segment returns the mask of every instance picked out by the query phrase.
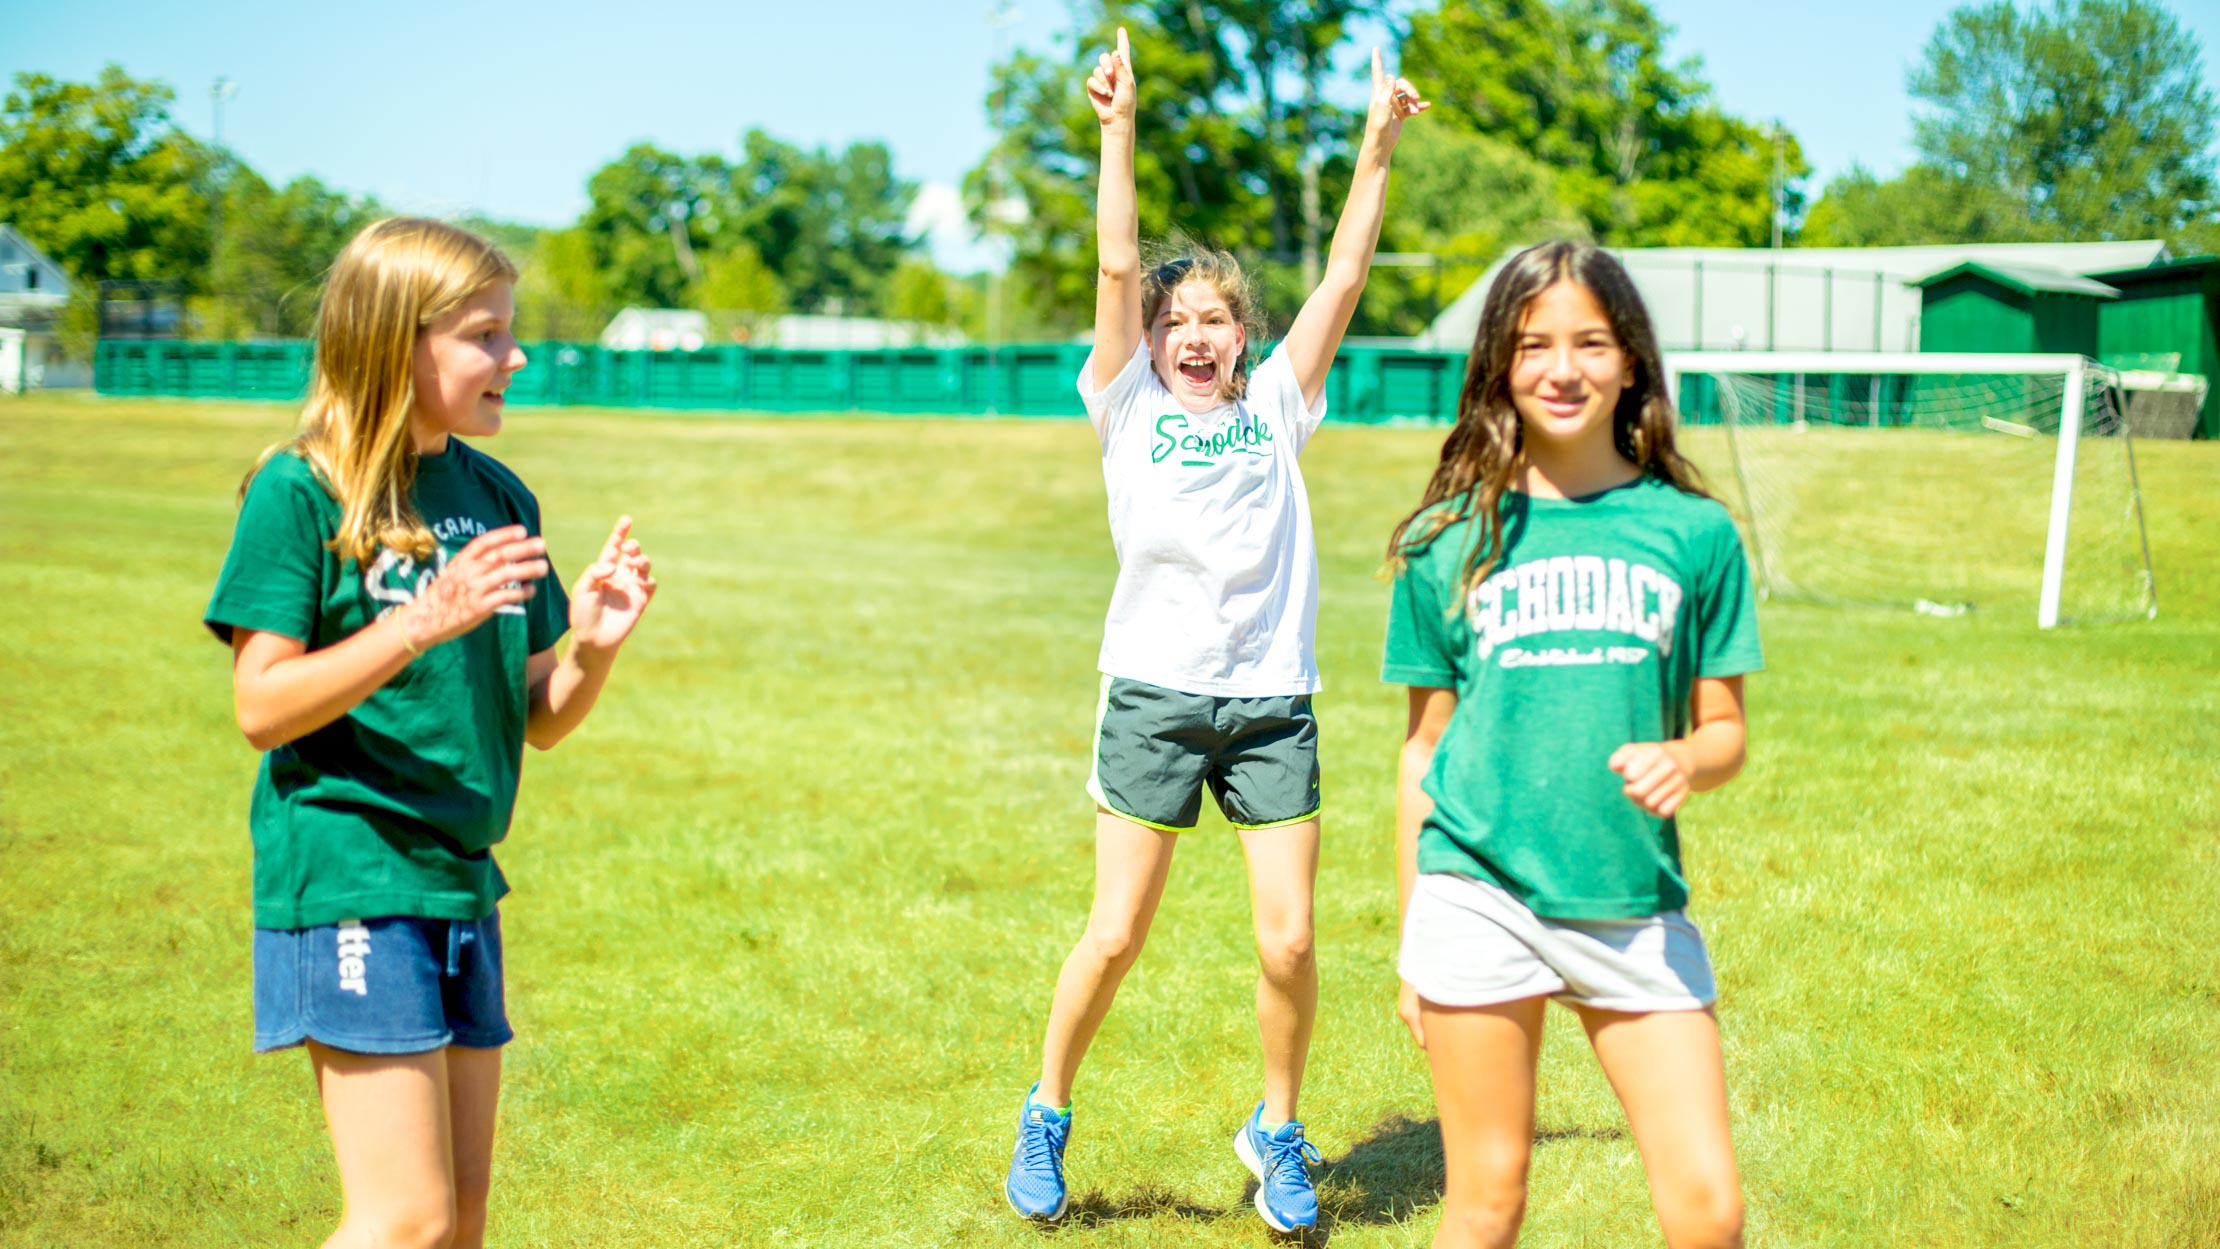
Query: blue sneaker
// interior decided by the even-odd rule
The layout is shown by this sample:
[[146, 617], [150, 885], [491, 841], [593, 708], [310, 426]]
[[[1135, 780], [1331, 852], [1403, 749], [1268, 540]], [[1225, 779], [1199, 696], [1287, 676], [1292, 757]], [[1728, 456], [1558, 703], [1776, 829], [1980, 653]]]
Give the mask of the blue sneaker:
[[1318, 1208], [1314, 1184], [1304, 1162], [1323, 1162], [1320, 1154], [1304, 1137], [1304, 1124], [1292, 1120], [1268, 1135], [1260, 1127], [1263, 1105], [1261, 1101], [1249, 1121], [1239, 1130], [1234, 1142], [1237, 1155], [1259, 1182], [1254, 1204], [1268, 1226], [1285, 1234], [1316, 1225]]
[[1005, 1197], [1012, 1210], [1024, 1218], [1052, 1222], [1063, 1218], [1068, 1200], [1063, 1170], [1063, 1154], [1071, 1131], [1072, 1116], [1034, 1103], [1031, 1097], [1039, 1089], [1037, 1084], [1029, 1092], [1021, 1114], [1012, 1162], [1005, 1184]]

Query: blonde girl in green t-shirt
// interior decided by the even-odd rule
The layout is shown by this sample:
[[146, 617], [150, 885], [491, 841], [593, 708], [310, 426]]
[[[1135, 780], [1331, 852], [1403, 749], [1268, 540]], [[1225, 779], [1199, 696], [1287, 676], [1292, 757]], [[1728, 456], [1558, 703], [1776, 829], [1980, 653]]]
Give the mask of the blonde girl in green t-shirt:
[[1397, 527], [1387, 554], [1396, 579], [1382, 679], [1411, 687], [1398, 790], [1398, 888], [1403, 917], [1400, 1015], [1429, 1060], [1445, 1149], [1447, 1189], [1434, 1247], [1512, 1246], [1524, 1214], [1544, 1010], [1553, 998], [1573, 1009], [1626, 1112], [1670, 1247], [1740, 1245], [1744, 1210], [1730, 1136], [1712, 968], [1700, 934], [1686, 915], [1675, 814], [1690, 794], [1727, 784], [1745, 761], [1742, 675], [1760, 664], [1747, 571], [1733, 522], [1675, 448], [1672, 410], [1650, 321], [1626, 272], [1609, 254], [1586, 244], [1548, 243], [1514, 257], [1488, 292], [1454, 428], [1419, 507]]
[[263, 758], [253, 802], [256, 1050], [306, 1045], [339, 1164], [345, 1214], [326, 1246], [481, 1246], [506, 1022], [497, 901], [507, 888], [490, 850], [507, 832], [524, 744], [548, 749], [583, 721], [656, 588], [649, 561], [623, 519], [568, 595], [551, 576], [535, 498], [508, 469], [457, 439], [499, 432], [509, 383], [526, 362], [513, 333], [515, 268], [490, 242], [442, 222], [395, 217], [368, 225], [338, 256], [319, 305], [313, 385], [297, 436], [267, 452], [242, 489], [241, 515], [205, 621], [232, 649], [237, 724]]

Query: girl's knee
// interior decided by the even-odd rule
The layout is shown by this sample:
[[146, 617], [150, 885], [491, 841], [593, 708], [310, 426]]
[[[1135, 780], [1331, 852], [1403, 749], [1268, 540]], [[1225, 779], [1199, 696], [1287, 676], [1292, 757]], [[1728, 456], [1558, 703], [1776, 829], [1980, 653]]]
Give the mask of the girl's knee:
[[1672, 1249], [1740, 1249], [1743, 1243], [1745, 1212], [1744, 1201], [1738, 1186], [1731, 1183], [1702, 1182], [1688, 1185], [1660, 1201], [1661, 1222]]
[[1526, 1208], [1526, 1188], [1522, 1181], [1510, 1184], [1466, 1186], [1466, 1190], [1445, 1201], [1440, 1231], [1434, 1243], [1438, 1249], [1507, 1249], [1516, 1242]]
[[1123, 924], [1090, 924], [1082, 940], [1082, 947], [1092, 959], [1107, 967], [1121, 968], [1129, 965], [1137, 959], [1142, 948], [1145, 932], [1139, 925]]
[[1315, 963], [1314, 937], [1311, 925], [1304, 924], [1270, 932], [1260, 933], [1258, 937], [1259, 958], [1265, 978], [1277, 983], [1301, 980], [1309, 975]]

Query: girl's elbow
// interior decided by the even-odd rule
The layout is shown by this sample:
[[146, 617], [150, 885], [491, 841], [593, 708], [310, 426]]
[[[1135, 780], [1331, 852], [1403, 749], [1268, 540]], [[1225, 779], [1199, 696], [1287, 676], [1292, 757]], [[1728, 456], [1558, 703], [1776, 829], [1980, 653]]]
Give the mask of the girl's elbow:
[[1354, 305], [1369, 282], [1370, 255], [1361, 258], [1342, 255], [1329, 257], [1323, 273], [1318, 290]]
[[259, 753], [265, 753], [287, 744], [291, 739], [277, 726], [253, 720], [243, 713], [238, 718], [238, 725], [243, 736], [252, 749]]

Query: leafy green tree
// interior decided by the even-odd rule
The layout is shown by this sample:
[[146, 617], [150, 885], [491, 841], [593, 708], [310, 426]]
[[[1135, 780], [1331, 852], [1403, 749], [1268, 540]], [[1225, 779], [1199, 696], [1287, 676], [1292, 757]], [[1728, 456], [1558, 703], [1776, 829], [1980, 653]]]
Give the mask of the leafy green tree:
[[888, 280], [884, 311], [888, 318], [924, 327], [941, 328], [955, 324], [959, 316], [959, 303], [954, 280], [923, 256], [912, 256], [902, 261]]
[[614, 300], [600, 264], [594, 235], [582, 225], [564, 229], [541, 231], [529, 254], [518, 258], [520, 278], [517, 294], [519, 332], [546, 341], [593, 339], [613, 314]]
[[788, 309], [788, 292], [775, 271], [765, 263], [753, 246], [743, 240], [707, 260], [702, 281], [694, 288], [695, 306], [709, 315], [713, 335], [721, 340], [745, 341], [755, 336], [765, 320]]
[[1503, 141], [1460, 128], [1433, 126], [1428, 121], [1408, 126], [1397, 148], [1382, 241], [1384, 251], [1431, 254], [1433, 263], [1420, 267], [1376, 267], [1364, 296], [1363, 312], [1369, 324], [1404, 333], [1414, 333], [1432, 321], [1446, 305], [1479, 279], [1494, 259], [1512, 249], [1553, 237], [1589, 238], [1588, 222], [1564, 200], [1557, 171]]
[[859, 142], [839, 151], [800, 148], [752, 128], [742, 138], [742, 158], [731, 175], [729, 202], [733, 227], [778, 274], [796, 309], [866, 314], [879, 311], [882, 286], [914, 244], [903, 230], [916, 185], [895, 175], [890, 151], [880, 142]]
[[217, 310], [199, 327], [204, 336], [229, 338], [254, 334], [302, 338], [312, 333], [323, 276], [348, 240], [382, 211], [375, 200], [332, 190], [306, 175], [276, 189], [249, 168], [235, 164], [225, 183], [221, 241], [208, 281]]
[[2025, 8], [2000, 0], [1958, 7], [1937, 26], [1907, 84], [1919, 107], [1913, 122], [1918, 161], [1899, 178], [1884, 183], [1857, 169], [1831, 182], [1807, 225], [1810, 240], [1846, 243], [1980, 242], [2164, 238], [2191, 252], [2220, 243], [2220, 179], [2215, 166], [2216, 114], [2197, 39], [2153, 0], [2057, 0]]
[[737, 164], [715, 154], [687, 157], [648, 145], [637, 145], [595, 173], [588, 182], [589, 208], [579, 224], [593, 240], [597, 262], [614, 299], [666, 307], [698, 306], [693, 288], [705, 278], [708, 257], [735, 252], [743, 244], [774, 273], [792, 307], [862, 313], [876, 311], [881, 286], [913, 244], [902, 231], [915, 186], [894, 174], [891, 154], [882, 143], [861, 142], [838, 151], [799, 148], [753, 128], [744, 135]]
[[702, 276], [697, 253], [711, 246], [723, 223], [719, 213], [728, 203], [732, 180], [730, 168], [715, 155], [686, 158], [648, 144], [638, 144], [593, 174], [588, 183], [589, 205], [580, 223], [593, 239], [598, 265], [615, 299], [658, 307], [682, 307], [689, 303], [689, 289]]
[[[1164, 239], [1179, 231], [1244, 254], [1294, 255], [1307, 241], [1303, 164], [1314, 160], [1321, 247], [1347, 188], [1351, 147], [1361, 132], [1361, 117], [1327, 98], [1324, 88], [1351, 21], [1384, 6], [1352, 0], [1157, 0], [1153, 3], [1088, 5], [1075, 20], [1072, 51], [1061, 59], [1022, 49], [997, 66], [986, 104], [1000, 138], [965, 181], [966, 203], [984, 228], [1008, 235], [1014, 251], [1005, 299], [1021, 299], [1033, 312], [1033, 331], [1061, 335], [1085, 323], [1092, 310], [1094, 185], [1099, 159], [1099, 128], [1082, 92], [1085, 75], [1120, 24], [1129, 30], [1140, 88], [1136, 174], [1143, 238]], [[1006, 219], [999, 206], [1014, 202], [1025, 206], [1022, 220]], [[1294, 310], [1273, 299], [1278, 318]]]
[[[1772, 130], [1727, 114], [1715, 105], [1697, 62], [1668, 62], [1664, 48], [1668, 29], [1642, 0], [1443, 0], [1436, 9], [1414, 15], [1403, 51], [1403, 72], [1435, 95], [1434, 125], [1490, 138], [1538, 161], [1556, 174], [1555, 194], [1601, 243], [1624, 246], [1692, 245], [1757, 246], [1771, 241], [1776, 140]], [[1793, 218], [1803, 206], [1797, 182], [1811, 172], [1794, 138], [1779, 138], [1787, 214]]]
[[468, 214], [454, 219], [455, 224], [491, 241], [514, 262], [521, 264], [535, 252], [541, 235], [548, 232], [540, 227], [473, 214]]
[[1955, 177], [1929, 164], [1915, 164], [1894, 180], [1883, 181], [1859, 165], [1830, 180], [1802, 224], [1798, 241], [1807, 246], [1857, 247], [1992, 241], [2027, 241], [2035, 237], [2023, 212], [1998, 190]]
[[211, 223], [207, 193], [210, 162], [207, 150], [172, 125], [168, 110], [175, 93], [160, 82], [135, 80], [110, 64], [94, 83], [72, 83], [35, 73], [19, 74], [0, 108], [0, 215], [82, 283], [118, 278], [172, 278], [204, 290]]
[[2024, 12], [2006, 2], [1961, 7], [1943, 19], [1910, 77], [1910, 93], [1925, 106], [1914, 120], [1914, 143], [1926, 162], [1975, 186], [1997, 192], [2025, 214], [2031, 232], [2065, 238], [2165, 236], [2181, 228], [2187, 218], [2215, 207], [2215, 111], [2195, 37], [2152, 0], [2057, 0]]

